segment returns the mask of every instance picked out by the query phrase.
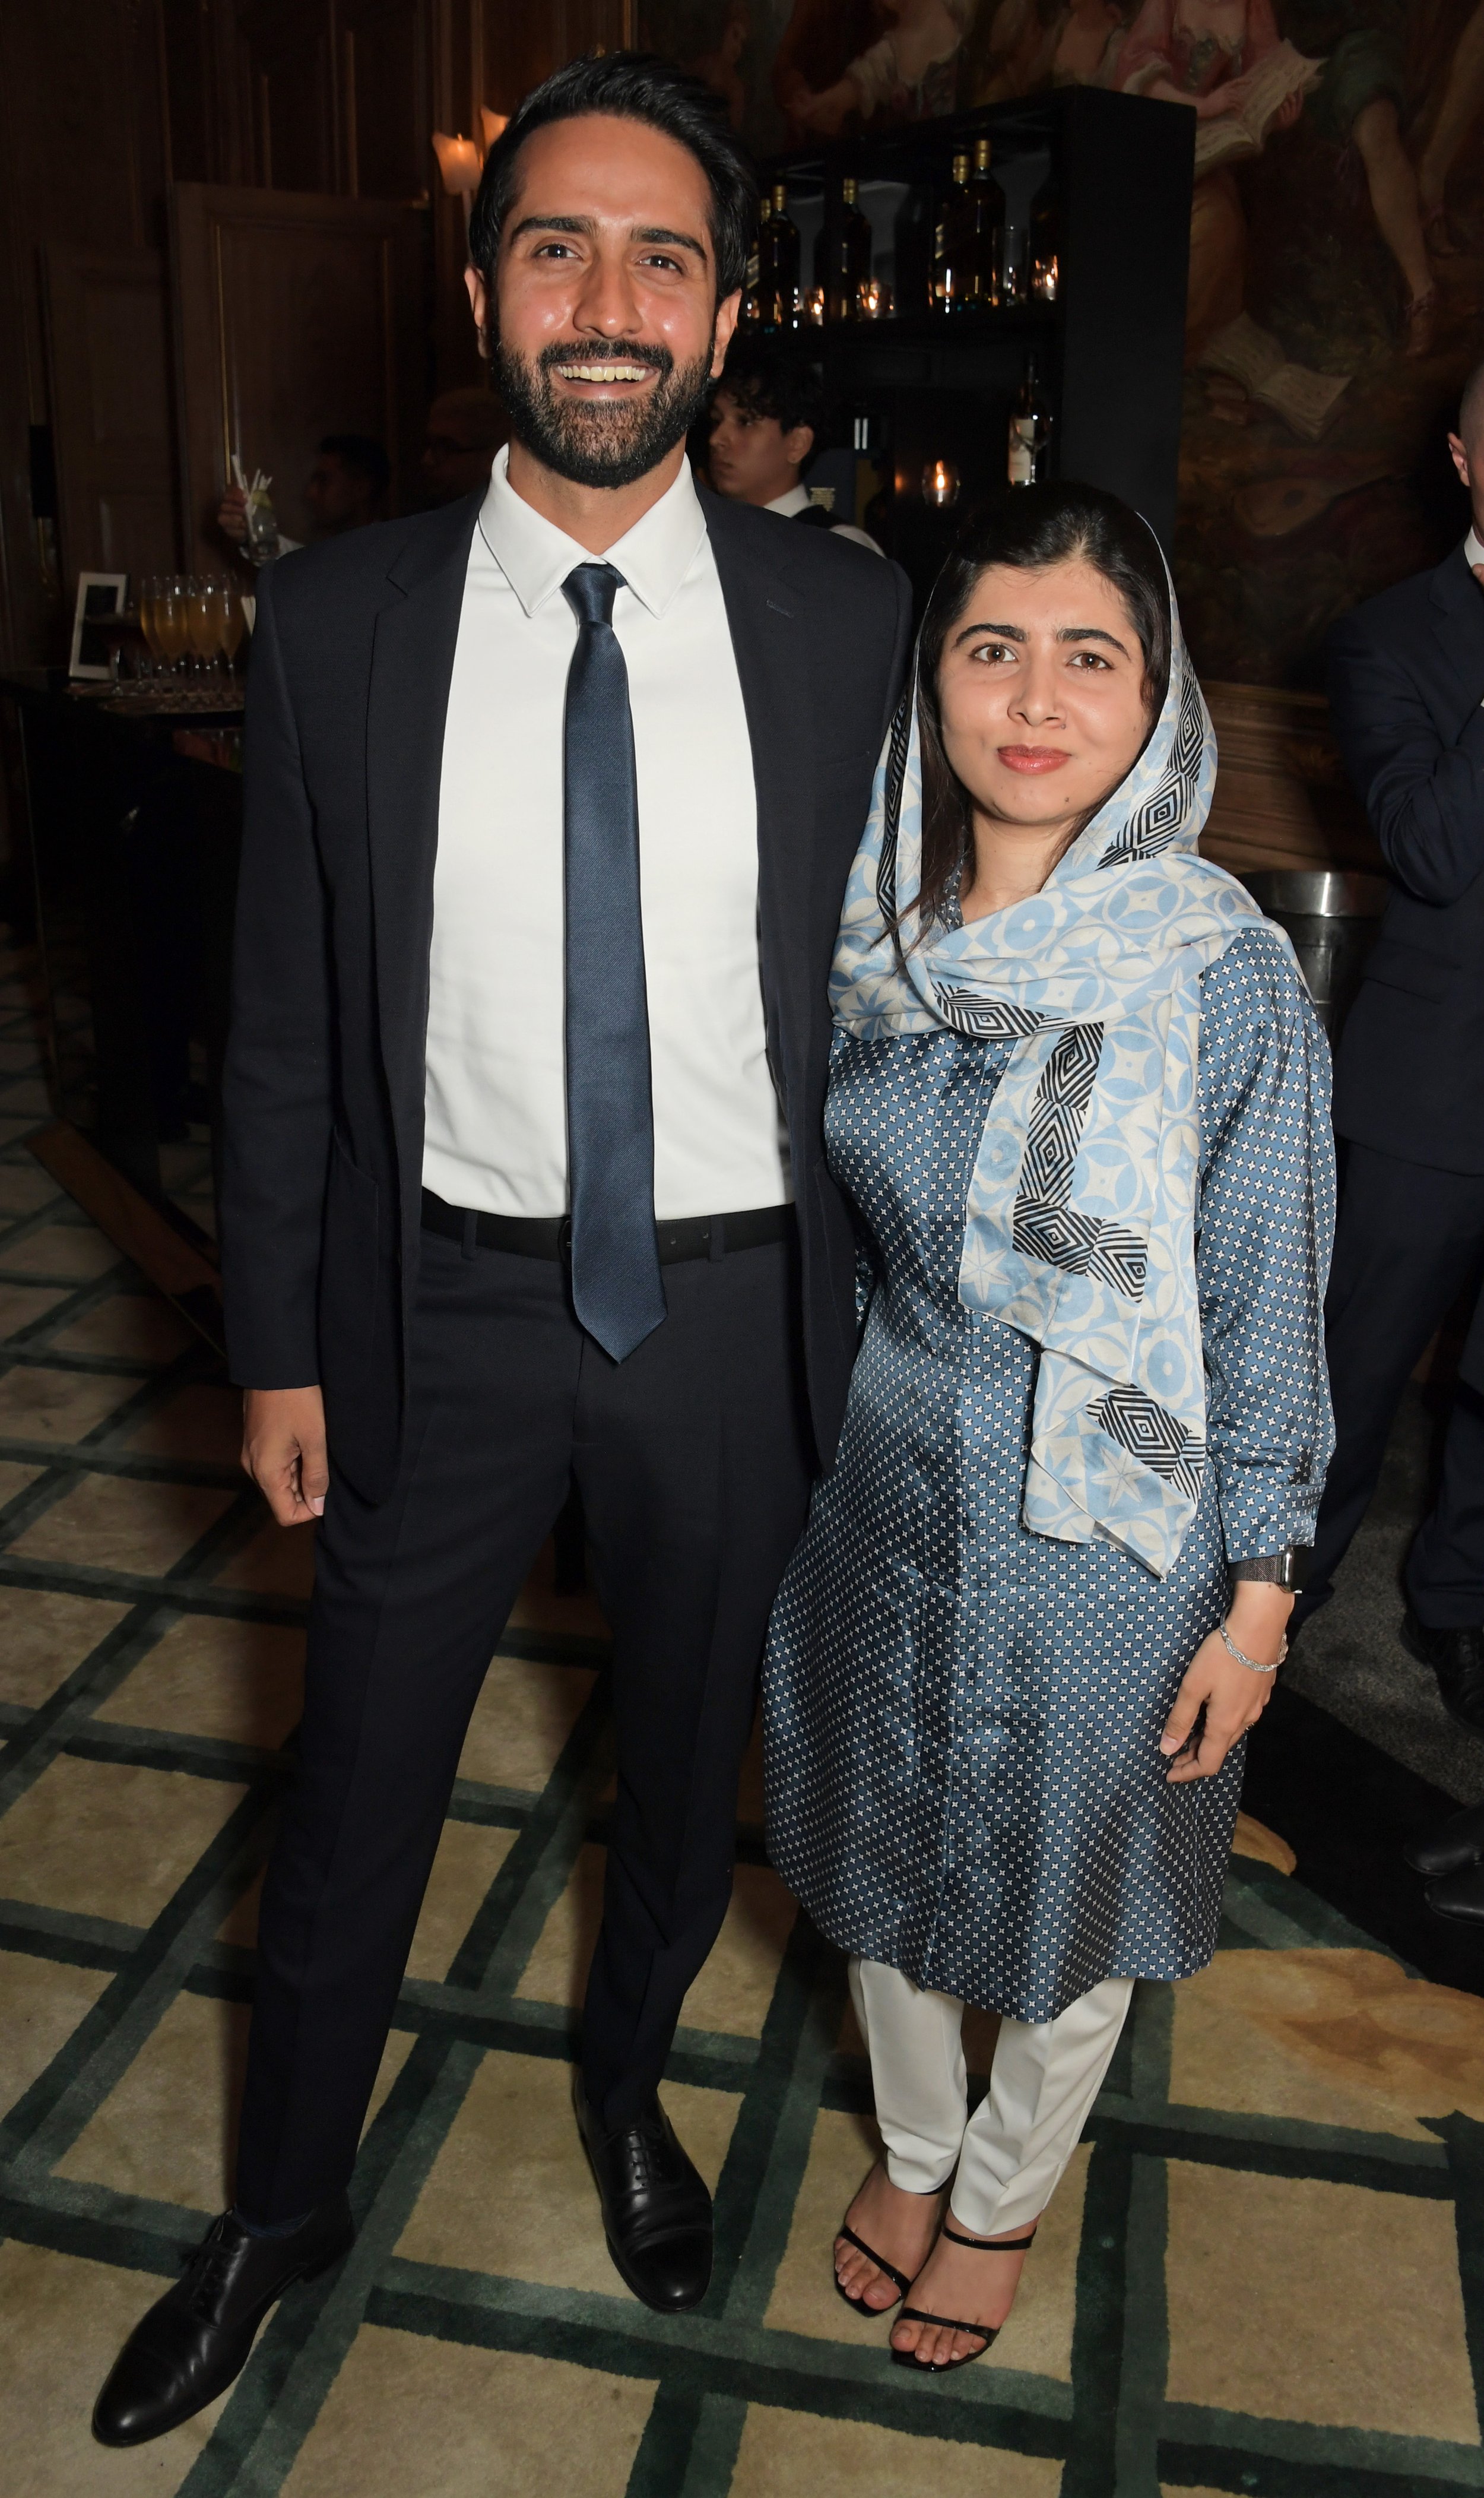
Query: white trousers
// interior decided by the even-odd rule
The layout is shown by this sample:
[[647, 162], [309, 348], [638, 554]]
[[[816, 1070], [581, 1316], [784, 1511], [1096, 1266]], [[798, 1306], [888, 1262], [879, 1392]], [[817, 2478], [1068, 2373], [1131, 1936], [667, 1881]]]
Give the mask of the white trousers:
[[1001, 2018], [989, 2090], [972, 2117], [968, 2118], [960, 1999], [920, 1988], [900, 1972], [874, 1961], [850, 1960], [851, 1994], [870, 2060], [877, 2120], [886, 2148], [887, 2174], [897, 2187], [923, 2194], [942, 2187], [957, 2168], [951, 2200], [954, 2217], [973, 2235], [993, 2236], [1026, 2227], [1043, 2212], [1075, 2149], [1120, 2036], [1132, 1994], [1133, 1979], [1110, 1978], [1099, 1983], [1053, 2020], [1033, 2025]]

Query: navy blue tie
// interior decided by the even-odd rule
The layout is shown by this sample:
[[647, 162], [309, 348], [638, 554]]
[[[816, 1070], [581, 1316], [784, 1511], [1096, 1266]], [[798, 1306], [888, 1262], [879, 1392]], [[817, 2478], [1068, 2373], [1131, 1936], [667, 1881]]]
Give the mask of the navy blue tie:
[[622, 1361], [667, 1317], [654, 1223], [651, 1079], [641, 901], [637, 789], [627, 671], [611, 619], [621, 576], [610, 565], [594, 562], [577, 566], [562, 585], [580, 628], [567, 681], [564, 732], [565, 802], [565, 1038], [573, 1297], [579, 1322], [616, 1361]]

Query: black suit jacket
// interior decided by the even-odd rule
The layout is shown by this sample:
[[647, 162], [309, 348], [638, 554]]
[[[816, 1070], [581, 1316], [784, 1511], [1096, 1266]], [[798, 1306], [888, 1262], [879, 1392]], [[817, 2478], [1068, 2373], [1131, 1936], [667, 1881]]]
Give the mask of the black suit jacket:
[[1328, 644], [1330, 702], [1341, 752], [1383, 851], [1392, 885], [1380, 930], [1339, 1046], [1334, 1117], [1339, 1134], [1406, 1160], [1459, 1172], [1484, 1173], [1484, 595], [1459, 548], [1438, 565], [1372, 599], [1334, 627]]
[[[404, 1335], [418, 1275], [429, 948], [444, 723], [469, 549], [481, 495], [435, 514], [364, 528], [262, 573], [247, 713], [245, 826], [225, 1093], [223, 1261], [229, 1352], [235, 1379], [252, 1387], [323, 1385], [332, 1465], [373, 1502], [391, 1490], [399, 1451]], [[706, 494], [703, 502], [726, 604], [751, 742], [757, 795], [762, 968], [770, 1058], [787, 1115], [801, 1236], [804, 1349], [816, 1449], [828, 1465], [837, 1439], [854, 1345], [852, 1224], [823, 1162], [822, 1114], [830, 1038], [827, 983], [846, 875], [865, 823], [875, 758], [901, 682], [910, 631], [910, 593], [903, 574], [863, 548]], [[490, 978], [499, 977], [500, 929], [490, 928]]]

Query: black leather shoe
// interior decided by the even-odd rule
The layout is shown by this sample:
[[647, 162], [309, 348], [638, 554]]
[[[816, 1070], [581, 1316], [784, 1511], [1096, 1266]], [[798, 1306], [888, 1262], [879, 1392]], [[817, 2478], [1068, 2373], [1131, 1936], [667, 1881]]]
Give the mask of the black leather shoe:
[[1430, 1885], [1426, 1896], [1428, 1906], [1440, 1915], [1484, 1929], [1484, 1865], [1477, 1865], [1466, 1871], [1455, 1873]]
[[1450, 1716], [1472, 1731], [1484, 1733], [1484, 1625], [1432, 1629], [1422, 1623], [1408, 1606], [1401, 1633], [1403, 1645], [1412, 1656], [1431, 1667], [1436, 1674], [1442, 1702]]
[[580, 2130], [599, 2193], [609, 2254], [626, 2285], [647, 2306], [666, 2314], [695, 2307], [707, 2292], [712, 2266], [712, 2213], [708, 2188], [679, 2143], [656, 2096], [639, 2120], [605, 2133], [589, 2107], [580, 2077], [573, 2094]]
[[91, 2421], [95, 2438], [109, 2447], [132, 2447], [165, 2434], [215, 2399], [241, 2371], [264, 2315], [288, 2287], [327, 2269], [348, 2250], [355, 2235], [347, 2198], [343, 2194], [316, 2210], [289, 2237], [253, 2236], [231, 2212], [220, 2217], [188, 2259], [183, 2277], [145, 2315], [128, 2338], [99, 2395]]
[[1448, 1817], [1435, 1832], [1411, 1839], [1403, 1849], [1406, 1863], [1417, 1873], [1432, 1879], [1455, 1874], [1484, 1861], [1484, 1805], [1465, 1809]]

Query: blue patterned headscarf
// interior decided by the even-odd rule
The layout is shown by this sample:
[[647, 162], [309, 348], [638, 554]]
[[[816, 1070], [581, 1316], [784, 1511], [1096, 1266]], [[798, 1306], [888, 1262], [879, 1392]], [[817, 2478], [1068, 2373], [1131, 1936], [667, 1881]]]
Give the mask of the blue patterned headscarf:
[[[1216, 780], [1216, 740], [1170, 592], [1172, 668], [1160, 717], [1138, 760], [1030, 899], [954, 930], [934, 924], [920, 944], [921, 767], [916, 694], [903, 698], [878, 765], [868, 827], [849, 881], [831, 987], [836, 1022], [861, 1038], [948, 1028], [1015, 1044], [987, 1121], [969, 1193], [959, 1285], [961, 1301], [1016, 1329], [1041, 1346], [1022, 1517], [1027, 1529], [1067, 1541], [1108, 1536], [1163, 1576], [1178, 1558], [1200, 1495], [1206, 1461], [1205, 1386], [1194, 1259], [1199, 1167], [1198, 1065], [1201, 972], [1262, 913], [1242, 886], [1196, 849]], [[889, 933], [900, 903], [901, 956]]]

